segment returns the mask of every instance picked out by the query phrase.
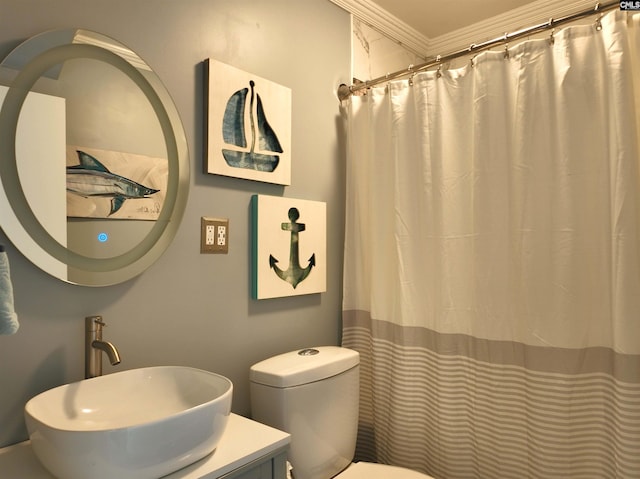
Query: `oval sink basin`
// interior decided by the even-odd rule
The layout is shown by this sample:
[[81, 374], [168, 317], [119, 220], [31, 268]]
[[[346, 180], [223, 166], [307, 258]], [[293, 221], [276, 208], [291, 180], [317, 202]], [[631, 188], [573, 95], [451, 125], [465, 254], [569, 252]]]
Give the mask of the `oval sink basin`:
[[40, 461], [54, 476], [65, 479], [156, 479], [186, 466], [202, 458], [214, 450], [225, 429], [230, 413], [233, 386], [230, 380], [214, 373], [187, 367], [161, 366], [124, 371], [61, 386], [44, 392], [29, 400], [25, 406], [25, 418], [33, 450]]

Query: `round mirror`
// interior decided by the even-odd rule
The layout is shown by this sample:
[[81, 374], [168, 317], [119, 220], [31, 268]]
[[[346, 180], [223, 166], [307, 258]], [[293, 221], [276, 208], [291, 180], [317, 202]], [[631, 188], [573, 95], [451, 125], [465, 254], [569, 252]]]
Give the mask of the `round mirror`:
[[189, 159], [185, 135], [176, 107], [156, 74], [130, 49], [106, 36], [85, 30], [71, 29], [43, 33], [26, 41], [9, 54], [0, 65], [0, 225], [10, 239], [23, 254], [44, 271], [66, 282], [90, 286], [102, 286], [120, 283], [141, 273], [161, 255], [174, 237], [186, 205], [189, 180]]

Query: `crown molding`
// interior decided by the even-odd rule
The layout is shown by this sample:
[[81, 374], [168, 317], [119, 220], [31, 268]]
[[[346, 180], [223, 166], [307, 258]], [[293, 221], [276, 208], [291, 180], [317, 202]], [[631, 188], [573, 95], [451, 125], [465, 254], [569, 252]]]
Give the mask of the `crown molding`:
[[422, 34], [370, 0], [329, 0], [350, 13], [356, 18], [365, 23], [404, 47], [408, 50], [424, 58], [447, 53], [464, 48], [473, 43], [479, 43], [500, 36], [506, 32], [510, 32], [544, 22], [552, 18], [559, 18], [596, 5], [595, 0], [539, 0], [482, 21], [437, 37], [429, 38]]
[[426, 36], [393, 15], [370, 0], [329, 0], [350, 13], [356, 18], [401, 45], [405, 48], [421, 57], [426, 57], [429, 50], [429, 40]]
[[507, 32], [511, 32], [547, 21], [552, 18], [559, 18], [570, 15], [590, 7], [595, 8], [596, 3], [592, 0], [539, 0], [466, 27], [430, 39], [428, 54], [432, 56], [458, 50], [467, 47], [473, 43], [477, 44], [500, 36]]

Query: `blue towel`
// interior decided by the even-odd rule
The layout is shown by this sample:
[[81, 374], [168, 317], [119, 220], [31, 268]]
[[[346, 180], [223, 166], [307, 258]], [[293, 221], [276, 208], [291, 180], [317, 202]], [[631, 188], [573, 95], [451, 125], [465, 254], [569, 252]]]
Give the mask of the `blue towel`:
[[2, 247], [0, 250], [0, 335], [6, 335], [13, 334], [18, 330], [19, 326], [18, 320], [14, 308], [13, 288], [10, 276], [10, 269], [7, 254]]

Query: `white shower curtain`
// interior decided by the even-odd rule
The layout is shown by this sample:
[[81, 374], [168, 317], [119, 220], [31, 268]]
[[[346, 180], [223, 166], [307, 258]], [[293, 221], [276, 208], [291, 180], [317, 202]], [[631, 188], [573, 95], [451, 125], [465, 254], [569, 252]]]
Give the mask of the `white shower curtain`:
[[502, 51], [482, 53], [462, 68], [417, 74], [411, 81], [397, 81], [350, 99], [346, 107], [348, 130], [347, 200], [342, 343], [361, 352], [361, 411], [357, 458], [407, 466], [443, 479], [564, 478], [640, 478], [640, 172], [638, 116], [640, 109], [640, 19], [615, 11], [603, 18], [601, 31], [592, 25], [568, 27], [547, 38], [510, 45], [508, 59]]

